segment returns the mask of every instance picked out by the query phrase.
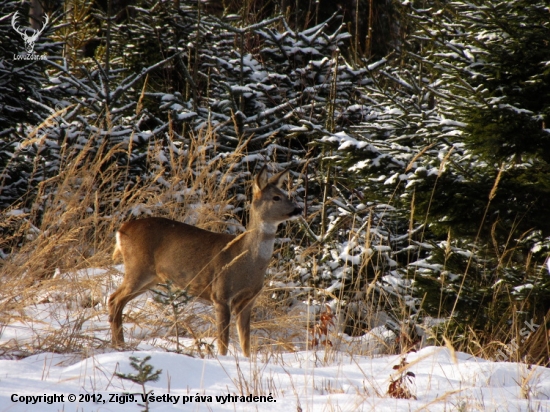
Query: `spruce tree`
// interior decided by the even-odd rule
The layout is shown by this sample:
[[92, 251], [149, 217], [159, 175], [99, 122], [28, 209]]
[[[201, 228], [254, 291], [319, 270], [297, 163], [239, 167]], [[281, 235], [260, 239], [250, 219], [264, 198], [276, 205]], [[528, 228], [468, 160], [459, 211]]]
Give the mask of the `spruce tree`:
[[368, 198], [395, 207], [391, 248], [401, 267], [393, 274], [404, 273], [413, 281], [414, 294], [422, 303], [421, 312], [437, 317], [448, 316], [454, 324], [453, 338], [463, 336], [468, 327], [486, 332], [489, 340], [510, 332], [510, 320], [518, 315], [541, 317], [548, 309], [550, 283], [542, 265], [548, 250], [548, 205], [549, 108], [549, 10], [542, 2], [513, 1], [509, 2], [406, 2], [400, 7], [403, 35], [394, 57], [381, 64], [371, 66], [374, 83], [362, 89], [368, 111], [367, 119], [353, 129], [353, 137], [325, 138], [320, 141], [338, 150], [335, 163], [355, 174], [355, 181], [343, 178], [352, 187], [364, 187]]

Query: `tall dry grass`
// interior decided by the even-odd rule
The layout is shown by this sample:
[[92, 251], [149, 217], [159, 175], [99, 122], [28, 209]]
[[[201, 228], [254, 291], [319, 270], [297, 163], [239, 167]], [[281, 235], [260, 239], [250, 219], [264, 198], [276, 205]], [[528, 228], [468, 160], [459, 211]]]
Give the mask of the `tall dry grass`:
[[[91, 136], [86, 146], [77, 150], [65, 146], [60, 152], [58, 174], [39, 184], [30, 207], [24, 208], [23, 201], [0, 213], [0, 224], [10, 235], [0, 240], [0, 247], [12, 251], [0, 268], [0, 280], [3, 286], [0, 296], [0, 324], [7, 325], [15, 323], [28, 326], [32, 336], [14, 340], [0, 348], [0, 353], [18, 353], [22, 356], [41, 351], [66, 352], [80, 352], [109, 346], [106, 299], [120, 281], [121, 269], [112, 259], [115, 232], [125, 220], [147, 216], [160, 216], [186, 222], [212, 231], [238, 233], [246, 226], [246, 208], [251, 196], [250, 181], [254, 172], [244, 170], [241, 161], [246, 154], [246, 142], [231, 153], [216, 153], [216, 136], [209, 128], [189, 138], [185, 144], [176, 142], [171, 136], [150, 142], [145, 152], [147, 171], [136, 178], [129, 173], [130, 164], [121, 163], [120, 159], [129, 159], [138, 149], [132, 143], [97, 147], [98, 136]], [[272, 299], [274, 288], [267, 286], [253, 312], [254, 347], [261, 351], [277, 352], [294, 349], [296, 343], [307, 341], [307, 324], [295, 320], [302, 315], [289, 314], [285, 307], [286, 302]], [[148, 302], [131, 302], [125, 312], [125, 325], [130, 331], [130, 345], [135, 347], [144, 340], [157, 339], [160, 346], [172, 347], [178, 337], [173, 335], [174, 329], [167, 321], [170, 310], [148, 298]], [[191, 303], [184, 316], [177, 320], [184, 335], [195, 340], [195, 352], [202, 356], [211, 353], [212, 337], [216, 335], [214, 314], [207, 306]], [[291, 240], [276, 247], [275, 256], [287, 255], [293, 246], [292, 229], [288, 225], [281, 236]], [[55, 327], [36, 320], [38, 310], [42, 319], [64, 317]], [[287, 259], [277, 265], [277, 271], [290, 272], [292, 268]]]
[[[217, 232], [238, 232], [245, 229], [246, 203], [250, 198], [248, 181], [252, 176], [243, 172], [241, 162], [246, 153], [246, 141], [232, 153], [216, 155], [212, 149], [216, 144], [213, 132], [207, 129], [196, 134], [185, 144], [176, 145], [170, 135], [165, 141], [152, 141], [145, 152], [148, 172], [137, 179], [130, 177], [129, 166], [112, 160], [129, 157], [135, 147], [124, 145], [94, 148], [95, 135], [90, 138], [87, 146], [77, 151], [68, 147], [61, 151], [59, 173], [39, 185], [33, 205], [23, 213], [13, 213], [23, 209], [21, 204], [0, 212], [0, 226], [9, 229], [10, 236], [0, 240], [0, 247], [14, 251], [0, 266], [0, 324], [6, 325], [16, 321], [33, 322], [36, 314], [24, 309], [41, 303], [62, 302], [70, 319], [65, 326], [49, 331], [37, 328], [32, 340], [23, 344], [16, 342], [4, 350], [17, 350], [29, 353], [37, 350], [68, 351], [108, 345], [108, 338], [89, 335], [83, 325], [95, 322], [106, 331], [106, 290], [113, 292], [120, 275], [111, 258], [116, 230], [125, 220], [151, 215], [183, 221]], [[312, 329], [319, 319], [307, 306], [324, 308], [323, 301], [335, 301], [335, 325], [331, 325], [327, 339], [337, 345], [337, 333], [348, 322], [356, 322], [359, 335], [385, 322], [379, 308], [390, 305], [405, 320], [414, 315], [406, 302], [375, 288], [377, 282], [385, 273], [377, 262], [383, 258], [380, 252], [364, 256], [351, 286], [331, 294], [323, 288], [311, 288], [300, 296], [301, 309], [294, 306], [296, 298], [279, 286], [270, 284], [269, 278], [253, 312], [253, 349], [265, 356], [276, 356], [281, 352], [302, 348], [331, 351], [329, 346], [313, 345]], [[462, 330], [462, 336], [446, 322], [431, 342], [450, 346], [454, 349], [493, 359], [496, 352], [513, 340], [521, 342], [520, 329], [503, 324], [483, 336], [471, 329]], [[317, 258], [326, 252], [323, 244], [310, 241], [296, 229], [296, 222], [281, 229], [280, 236], [290, 240], [276, 247], [271, 271], [291, 283], [300, 284], [291, 256], [313, 262], [311, 270], [315, 276]], [[143, 331], [134, 333], [134, 345], [151, 337], [174, 343], [173, 329], [166, 322], [168, 309], [156, 304], [148, 304], [133, 311], [131, 303], [125, 314], [131, 323], [142, 325]], [[215, 332], [213, 312], [203, 306], [192, 306], [180, 321], [185, 334], [195, 340], [198, 354], [207, 354]], [[406, 352], [416, 343], [404, 321], [402, 331], [394, 343], [382, 340], [376, 344], [348, 348], [359, 354], [367, 354], [382, 350], [387, 353]], [[350, 241], [365, 228], [367, 235], [362, 241], [365, 249], [372, 249], [370, 220], [366, 223], [349, 218], [341, 221], [338, 228], [347, 230]], [[102, 282], [98, 278], [81, 276], [89, 268], [103, 268]], [[372, 280], [361, 286], [360, 278], [371, 268], [376, 268]], [[322, 209], [312, 209], [308, 221], [319, 219]], [[517, 351], [509, 360], [521, 360], [525, 351]], [[353, 305], [363, 309], [353, 313]], [[537, 338], [537, 345], [548, 340]]]
[[95, 138], [89, 138], [87, 146], [75, 153], [62, 152], [61, 167], [57, 175], [41, 183], [29, 212], [23, 214], [12, 212], [19, 208], [16, 204], [10, 209], [1, 211], [2, 226], [11, 228], [11, 235], [3, 240], [0, 246], [16, 250], [11, 259], [7, 260], [2, 269], [3, 279], [49, 279], [57, 268], [63, 271], [93, 266], [101, 267], [109, 264], [114, 232], [123, 221], [131, 217], [152, 214], [183, 220], [192, 219], [194, 224], [213, 230], [222, 230], [228, 217], [236, 219], [228, 207], [233, 201], [231, 193], [235, 180], [231, 166], [240, 155], [238, 151], [229, 156], [209, 160], [206, 148], [213, 145], [213, 136], [207, 132], [194, 137], [189, 148], [171, 152], [170, 158], [166, 158], [160, 146], [152, 144], [146, 153], [149, 175], [135, 182], [130, 179], [126, 167], [113, 161], [118, 155], [131, 149], [120, 145], [107, 149], [103, 147], [97, 150], [92, 147]]
[[66, 302], [79, 293], [89, 296], [78, 301], [87, 301], [91, 305], [96, 304], [89, 291], [95, 287], [92, 280], [78, 279], [76, 275], [79, 270], [90, 268], [112, 268], [111, 258], [116, 230], [126, 220], [150, 215], [166, 217], [190, 223], [209, 230], [238, 232], [244, 228], [240, 220], [245, 198], [235, 190], [243, 185], [244, 172], [235, 170], [243, 155], [243, 148], [238, 148], [232, 154], [213, 156], [211, 148], [215, 146], [215, 137], [211, 130], [205, 130], [190, 138], [189, 144], [178, 146], [169, 139], [169, 148], [159, 141], [151, 142], [146, 153], [147, 174], [134, 180], [130, 178], [127, 165], [121, 165], [112, 159], [123, 157], [130, 158], [132, 145], [123, 145], [94, 147], [97, 136], [91, 136], [86, 146], [77, 151], [67, 147], [61, 151], [59, 173], [39, 184], [32, 206], [23, 210], [22, 203], [0, 212], [0, 225], [9, 235], [0, 241], [0, 247], [11, 250], [9, 257], [3, 261], [0, 270], [0, 280], [3, 286], [0, 296], [0, 323], [8, 324], [14, 313], [31, 304], [39, 304], [45, 291], [58, 291], [65, 294]]

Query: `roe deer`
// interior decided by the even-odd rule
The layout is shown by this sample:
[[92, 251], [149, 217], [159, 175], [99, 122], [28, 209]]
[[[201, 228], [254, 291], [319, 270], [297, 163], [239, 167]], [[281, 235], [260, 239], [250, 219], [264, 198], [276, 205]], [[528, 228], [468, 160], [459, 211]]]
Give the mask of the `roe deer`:
[[125, 276], [121, 285], [109, 298], [109, 319], [111, 326], [113, 345], [121, 345], [124, 341], [122, 323], [123, 308], [128, 302], [159, 282], [171, 281], [180, 288], [187, 289], [190, 294], [213, 303], [217, 320], [219, 354], [227, 355], [229, 336], [229, 326], [232, 311], [236, 316], [240, 345], [245, 356], [250, 357], [250, 315], [255, 300], [263, 286], [264, 276], [273, 252], [276, 231], [279, 223], [301, 215], [302, 209], [287, 197], [281, 189], [287, 170], [269, 178], [265, 165], [253, 181], [253, 198], [247, 230], [238, 236], [207, 231], [187, 224], [163, 218], [145, 218], [124, 223], [116, 235], [117, 241], [113, 259], [121, 252], [125, 266]]

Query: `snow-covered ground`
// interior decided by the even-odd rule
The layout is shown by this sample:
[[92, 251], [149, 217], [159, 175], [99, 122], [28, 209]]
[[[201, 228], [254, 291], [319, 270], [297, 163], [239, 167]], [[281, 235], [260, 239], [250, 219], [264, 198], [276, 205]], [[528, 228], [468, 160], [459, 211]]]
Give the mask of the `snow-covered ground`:
[[[137, 339], [137, 351], [119, 352], [93, 342], [108, 339], [108, 324], [102, 303], [88, 307], [65, 301], [64, 294], [57, 287], [35, 298], [35, 303], [16, 313], [0, 329], [0, 411], [135, 411], [144, 409], [143, 392], [149, 393], [149, 410], [154, 411], [172, 410], [213, 411], [270, 410], [279, 411], [550, 411], [550, 369], [513, 363], [487, 361], [462, 353], [454, 353], [447, 348], [425, 347], [419, 351], [406, 354], [406, 367], [401, 370], [394, 367], [402, 363], [402, 355], [368, 356], [359, 355], [349, 343], [326, 349], [289, 351], [261, 349], [249, 359], [242, 356], [238, 348], [232, 347], [229, 356], [194, 357], [167, 351], [159, 339], [140, 340], [140, 334], [148, 333], [147, 325], [125, 324], [130, 341]], [[116, 375], [136, 372], [130, 365], [130, 355], [142, 359], [149, 355], [153, 371], [162, 369], [158, 381], [146, 383], [144, 388]], [[96, 289], [103, 300], [118, 279], [108, 271], [95, 270], [89, 283], [79, 279], [83, 291]], [[390, 383], [399, 377], [403, 378], [392, 393], [411, 394], [410, 399], [397, 399], [387, 394]], [[73, 285], [71, 297], [92, 301], [96, 298], [79, 292]], [[27, 356], [31, 348], [52, 348], [44, 353]], [[64, 342], [81, 350], [66, 353], [63, 349]], [[147, 297], [128, 309], [139, 312], [139, 305], [146, 304]], [[182, 339], [182, 344], [192, 345], [191, 339]], [[69, 281], [60, 276], [59, 281]]]
[[[287, 353], [271, 358], [260, 356], [254, 359], [232, 356], [203, 359], [159, 351], [117, 352], [94, 355], [81, 360], [75, 360], [75, 356], [45, 353], [20, 360], [0, 360], [0, 410], [5, 411], [96, 411], [135, 411], [140, 408], [142, 387], [115, 376], [115, 372], [135, 372], [129, 365], [129, 356], [151, 356], [149, 363], [162, 371], [159, 381], [146, 383], [146, 391], [156, 399], [148, 405], [152, 411], [173, 410], [208, 410], [339, 411], [369, 410], [406, 411], [420, 410], [435, 411], [461, 410], [474, 411], [550, 411], [550, 369], [528, 367], [520, 364], [488, 362], [460, 353], [454, 359], [446, 348], [429, 347], [408, 356], [409, 370], [415, 374], [408, 386], [417, 399], [394, 399], [387, 395], [390, 377], [397, 372], [391, 368], [400, 362], [400, 356], [367, 357], [335, 352], [325, 361], [323, 352], [307, 352]], [[58, 394], [57, 402], [48, 404], [55, 399], [45, 397]], [[136, 394], [132, 398], [123, 394]]]

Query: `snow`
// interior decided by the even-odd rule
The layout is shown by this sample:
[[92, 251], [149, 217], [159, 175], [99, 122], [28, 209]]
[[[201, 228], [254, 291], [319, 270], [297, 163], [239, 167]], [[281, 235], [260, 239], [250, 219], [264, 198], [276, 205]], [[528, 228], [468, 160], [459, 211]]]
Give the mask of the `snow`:
[[388, 60], [384, 58], [380, 60], [367, 66], [367, 69], [370, 71], [377, 69], [380, 66], [384, 65], [387, 61]]
[[197, 113], [195, 112], [182, 112], [184, 113], [179, 113], [177, 116], [178, 120], [183, 121], [188, 121], [192, 119], [197, 116]]
[[529, 283], [526, 284], [517, 286], [512, 289], [516, 292], [521, 292], [524, 290], [529, 289], [533, 289], [534, 287], [534, 285]]
[[[96, 354], [74, 363], [73, 356], [45, 353], [18, 360], [0, 360], [1, 379], [0, 404], [1, 410], [20, 411], [38, 410], [43, 411], [73, 410], [136, 411], [143, 388], [116, 376], [115, 372], [130, 373], [129, 356], [151, 356], [149, 364], [162, 371], [159, 381], [146, 383], [146, 388], [157, 399], [149, 405], [151, 411], [185, 410], [204, 411], [262, 410], [275, 411], [300, 409], [305, 411], [326, 410], [329, 405], [336, 410], [385, 411], [408, 411], [427, 407], [431, 411], [453, 410], [458, 405], [467, 406], [467, 410], [547, 410], [550, 406], [550, 370], [536, 367], [530, 370], [523, 364], [487, 362], [461, 353], [454, 353], [445, 348], [428, 347], [407, 355], [408, 371], [415, 373], [410, 388], [417, 399], [394, 399], [386, 395], [390, 379], [398, 373], [391, 368], [399, 363], [400, 356], [371, 357], [354, 355], [330, 350], [306, 351], [279, 354], [276, 359], [260, 356], [250, 359], [235, 355], [201, 359], [155, 350]], [[64, 401], [48, 404], [43, 400], [33, 404], [23, 403], [36, 401], [38, 396], [55, 395], [63, 396]], [[522, 389], [518, 383], [528, 378], [530, 385], [529, 399], [522, 399]], [[121, 403], [130, 399], [125, 393], [134, 394], [134, 402]], [[71, 394], [77, 396], [74, 402], [67, 400]], [[227, 395], [240, 397], [228, 401]], [[94, 394], [96, 402], [89, 399]]]
[[428, 263], [427, 259], [422, 259], [411, 263], [410, 266], [417, 267], [423, 269], [427, 269], [430, 271], [439, 272], [444, 269], [443, 268], [444, 266], [440, 264], [434, 264]]
[[233, 93], [241, 94], [246, 93], [250, 93], [254, 91], [249, 87], [247, 86], [244, 86], [232, 85], [230, 88]]
[[25, 215], [25, 212], [23, 210], [15, 209], [10, 211], [9, 211], [5, 214], [8, 216], [20, 216]]
[[364, 141], [360, 141], [350, 136], [344, 132], [339, 132], [330, 136], [326, 136], [321, 139], [322, 142], [335, 143], [339, 143], [338, 150], [355, 149], [354, 148], [358, 149], [362, 149], [366, 147], [370, 147], [369, 143]]
[[[363, 336], [351, 337], [332, 330], [326, 338], [332, 345], [312, 347], [305, 344], [309, 335], [306, 326], [302, 328], [301, 344], [291, 345], [277, 351], [269, 345], [258, 345], [251, 358], [244, 357], [233, 338], [228, 356], [217, 356], [215, 351], [201, 358], [170, 352], [165, 339], [148, 337], [151, 332], [147, 324], [132, 323], [131, 319], [142, 316], [151, 299], [144, 295], [128, 304], [129, 318], [125, 325], [127, 339], [136, 350], [118, 351], [106, 345], [93, 347], [90, 342], [106, 342], [109, 338], [106, 304], [107, 298], [121, 280], [121, 265], [114, 268], [85, 270], [70, 274], [57, 273], [55, 280], [66, 285], [61, 289], [52, 288], [36, 294], [34, 303], [16, 311], [2, 327], [0, 338], [0, 411], [141, 411], [143, 387], [117, 375], [137, 372], [130, 367], [130, 357], [151, 357], [148, 363], [154, 370], [162, 370], [157, 381], [144, 383], [151, 411], [189, 410], [198, 411], [272, 411], [291, 410], [314, 411], [397, 411], [426, 410], [433, 411], [466, 410], [509, 411], [550, 410], [550, 369], [517, 363], [488, 361], [444, 347], [427, 346], [418, 351], [396, 355], [383, 355], [385, 347], [395, 345], [396, 335], [383, 327], [375, 327]], [[79, 351], [67, 351], [65, 345], [49, 346], [50, 350], [31, 352], [34, 345], [67, 335], [84, 339]], [[396, 399], [387, 394], [390, 382], [412, 371], [406, 384], [414, 398]], [[88, 282], [81, 290], [72, 286], [75, 281]], [[183, 346], [193, 346], [192, 339], [180, 338]], [[393, 368], [404, 359], [407, 365], [401, 370]], [[197, 311], [201, 306], [193, 304], [188, 310]], [[261, 333], [261, 329], [255, 329], [253, 321], [253, 336]], [[299, 311], [308, 311], [309, 306], [304, 305]], [[78, 326], [77, 334], [71, 335]]]
[[466, 127], [467, 125], [466, 123], [453, 120], [449, 119], [442, 118], [440, 121], [440, 125], [443, 126], [451, 126], [462, 127]]

